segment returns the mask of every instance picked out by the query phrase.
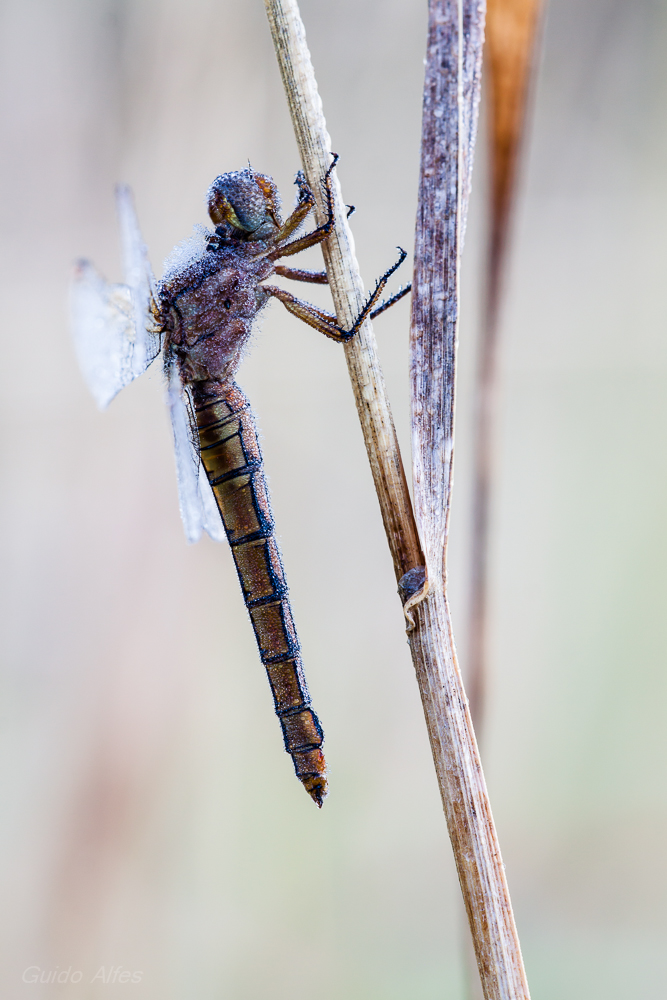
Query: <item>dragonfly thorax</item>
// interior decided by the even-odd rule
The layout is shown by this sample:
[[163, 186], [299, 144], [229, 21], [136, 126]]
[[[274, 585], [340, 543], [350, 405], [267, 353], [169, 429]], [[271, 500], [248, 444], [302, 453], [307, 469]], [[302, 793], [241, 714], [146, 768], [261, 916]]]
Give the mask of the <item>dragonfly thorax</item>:
[[223, 251], [207, 254], [205, 260], [185, 270], [180, 276], [180, 281], [172, 282], [166, 297], [166, 351], [179, 357], [183, 381], [188, 382], [212, 379], [219, 382], [232, 377], [240, 363], [244, 348], [251, 333], [253, 321], [267, 297], [257, 283], [270, 267], [266, 262], [231, 259], [229, 254]]

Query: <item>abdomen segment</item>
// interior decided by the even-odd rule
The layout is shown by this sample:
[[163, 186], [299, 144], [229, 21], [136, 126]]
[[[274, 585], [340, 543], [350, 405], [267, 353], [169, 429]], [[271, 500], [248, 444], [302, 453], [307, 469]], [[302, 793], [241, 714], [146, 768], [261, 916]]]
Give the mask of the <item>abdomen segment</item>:
[[215, 395], [209, 395], [211, 383], [195, 383], [192, 387], [203, 463], [212, 487], [234, 558], [243, 594], [272, 691], [276, 713], [280, 719], [286, 751], [291, 755], [297, 775], [319, 807], [327, 793], [326, 766], [321, 749], [323, 734], [318, 718], [312, 708], [300, 656], [300, 648], [293, 620], [281, 558], [274, 535], [274, 525], [254, 420], [247, 398], [233, 381], [224, 386], [215, 386]]

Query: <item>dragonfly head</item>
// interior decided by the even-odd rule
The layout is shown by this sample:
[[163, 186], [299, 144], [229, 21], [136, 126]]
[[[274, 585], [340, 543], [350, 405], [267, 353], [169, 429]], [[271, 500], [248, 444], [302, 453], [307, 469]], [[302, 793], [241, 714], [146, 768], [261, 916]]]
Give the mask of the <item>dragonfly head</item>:
[[208, 193], [208, 209], [210, 217], [216, 227], [222, 227], [226, 235], [236, 239], [249, 240], [265, 240], [276, 232], [283, 225], [279, 214], [280, 198], [277, 188], [271, 177], [256, 172], [249, 167], [245, 170], [226, 173], [217, 177], [210, 186]]

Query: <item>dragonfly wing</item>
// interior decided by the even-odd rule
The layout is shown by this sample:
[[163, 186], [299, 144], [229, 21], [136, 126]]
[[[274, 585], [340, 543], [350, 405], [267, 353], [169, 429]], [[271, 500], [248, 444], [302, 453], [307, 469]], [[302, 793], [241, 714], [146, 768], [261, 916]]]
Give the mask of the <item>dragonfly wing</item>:
[[225, 535], [219, 511], [204, 469], [201, 462], [197, 440], [197, 433], [192, 414], [192, 406], [175, 364], [171, 364], [169, 368], [167, 398], [174, 438], [176, 464], [180, 511], [187, 540], [191, 543], [198, 541], [204, 529], [216, 541], [221, 541]]
[[226, 537], [220, 512], [203, 464], [200, 458], [199, 471], [199, 487], [202, 511], [202, 521], [203, 527], [213, 541], [220, 542]]
[[121, 389], [144, 371], [159, 353], [161, 346], [160, 335], [154, 317], [157, 313], [157, 292], [138, 224], [129, 188], [123, 186], [117, 190], [117, 198], [126, 284], [116, 285], [108, 284], [89, 261], [78, 261], [71, 292], [71, 321], [78, 360], [85, 379], [99, 407], [104, 409]]
[[131, 190], [127, 185], [118, 185], [116, 189], [116, 201], [120, 227], [122, 256], [125, 282], [131, 293], [136, 336], [129, 346], [126, 363], [134, 378], [141, 374], [156, 357], [161, 347], [160, 337], [154, 328], [153, 315], [156, 310], [158, 299], [155, 281], [139, 226]]
[[108, 284], [90, 262], [82, 260], [77, 263], [71, 291], [71, 324], [78, 361], [86, 382], [100, 408], [105, 408], [114, 397], [134, 376], [129, 374], [124, 360], [127, 353], [127, 345], [133, 343], [135, 331], [131, 293], [127, 286]]

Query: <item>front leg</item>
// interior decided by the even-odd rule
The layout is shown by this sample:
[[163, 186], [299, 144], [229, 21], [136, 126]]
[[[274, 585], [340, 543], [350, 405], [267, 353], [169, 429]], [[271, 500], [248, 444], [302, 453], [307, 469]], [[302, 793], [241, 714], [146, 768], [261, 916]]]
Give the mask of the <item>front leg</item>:
[[300, 226], [314, 206], [315, 202], [312, 192], [306, 181], [302, 171], [298, 171], [295, 182], [299, 190], [299, 194], [297, 206], [273, 238], [272, 242], [277, 244], [282, 242], [294, 233]]
[[330, 181], [330, 175], [338, 160], [338, 154], [332, 154], [333, 160], [325, 175], [324, 180], [328, 214], [326, 222], [312, 232], [289, 243], [277, 247], [265, 256], [270, 260], [275, 260], [281, 257], [297, 254], [310, 247], [318, 244], [328, 237], [333, 230], [335, 223], [333, 200]]

